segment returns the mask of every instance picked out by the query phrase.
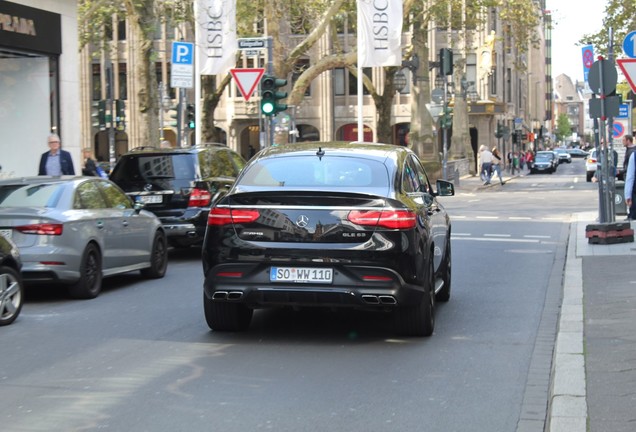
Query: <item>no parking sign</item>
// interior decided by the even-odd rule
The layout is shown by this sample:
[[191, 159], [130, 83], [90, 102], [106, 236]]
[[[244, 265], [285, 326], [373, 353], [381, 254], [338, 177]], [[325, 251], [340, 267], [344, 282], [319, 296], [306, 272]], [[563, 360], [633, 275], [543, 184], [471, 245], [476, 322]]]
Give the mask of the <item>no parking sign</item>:
[[626, 133], [627, 125], [627, 121], [624, 121], [620, 119], [615, 119], [613, 125], [613, 131], [612, 135], [615, 140], [622, 139], [622, 138]]

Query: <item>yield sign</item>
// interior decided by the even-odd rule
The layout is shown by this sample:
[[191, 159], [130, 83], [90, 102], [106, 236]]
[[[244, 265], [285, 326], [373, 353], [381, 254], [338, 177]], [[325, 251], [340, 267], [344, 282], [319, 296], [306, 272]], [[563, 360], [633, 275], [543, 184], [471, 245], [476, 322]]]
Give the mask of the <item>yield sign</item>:
[[616, 60], [623, 73], [629, 84], [632, 90], [632, 91], [636, 93], [636, 58], [630, 58], [628, 59], [618, 59]]
[[263, 68], [242, 69], [238, 68], [230, 69], [230, 71], [239, 89], [246, 101], [248, 101], [264, 73], [265, 69]]

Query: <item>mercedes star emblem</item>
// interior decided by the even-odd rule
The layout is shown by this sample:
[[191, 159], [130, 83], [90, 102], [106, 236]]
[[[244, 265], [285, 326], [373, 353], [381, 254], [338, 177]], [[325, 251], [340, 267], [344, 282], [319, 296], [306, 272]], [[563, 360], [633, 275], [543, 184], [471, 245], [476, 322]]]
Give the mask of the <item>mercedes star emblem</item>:
[[309, 219], [306, 215], [301, 215], [297, 218], [296, 223], [296, 225], [302, 228], [304, 228], [308, 225]]

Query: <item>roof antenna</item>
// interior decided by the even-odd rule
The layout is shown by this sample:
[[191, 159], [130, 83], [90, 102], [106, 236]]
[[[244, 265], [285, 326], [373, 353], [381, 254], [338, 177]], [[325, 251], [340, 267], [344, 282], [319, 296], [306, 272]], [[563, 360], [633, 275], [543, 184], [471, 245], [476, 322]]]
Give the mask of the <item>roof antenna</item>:
[[325, 154], [324, 150], [319, 146], [319, 148], [317, 152], [316, 153], [316, 154], [319, 158], [321, 161], [322, 156], [326, 155]]

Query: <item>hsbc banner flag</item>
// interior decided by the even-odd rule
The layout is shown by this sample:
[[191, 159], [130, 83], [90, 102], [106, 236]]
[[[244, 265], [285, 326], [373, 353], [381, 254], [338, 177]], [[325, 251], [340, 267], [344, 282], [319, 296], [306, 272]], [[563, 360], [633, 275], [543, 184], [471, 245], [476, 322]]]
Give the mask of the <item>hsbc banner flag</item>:
[[401, 39], [403, 22], [402, 0], [357, 0], [357, 22], [358, 26], [357, 33], [358, 65], [362, 67], [400, 66], [402, 61]]
[[236, 0], [199, 0], [195, 2], [196, 12], [196, 40], [199, 70], [199, 75], [207, 75], [224, 74], [236, 65], [236, 53], [238, 46], [236, 31]]

